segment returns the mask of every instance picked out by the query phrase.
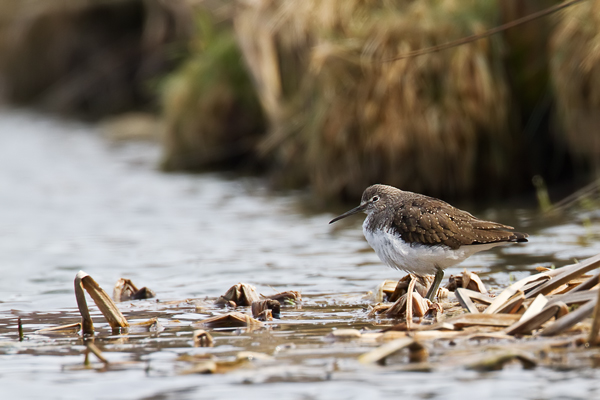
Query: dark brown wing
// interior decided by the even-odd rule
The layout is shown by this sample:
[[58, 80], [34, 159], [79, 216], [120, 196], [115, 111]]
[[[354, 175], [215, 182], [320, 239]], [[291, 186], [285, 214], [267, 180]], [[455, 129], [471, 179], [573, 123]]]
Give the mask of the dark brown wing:
[[394, 218], [391, 228], [403, 238], [407, 243], [444, 244], [455, 250], [461, 246], [500, 242], [519, 242], [526, 241], [526, 234], [511, 232], [512, 227], [497, 223], [478, 219], [469, 213], [456, 208], [440, 200], [416, 194], [402, 200], [399, 205], [400, 206]]

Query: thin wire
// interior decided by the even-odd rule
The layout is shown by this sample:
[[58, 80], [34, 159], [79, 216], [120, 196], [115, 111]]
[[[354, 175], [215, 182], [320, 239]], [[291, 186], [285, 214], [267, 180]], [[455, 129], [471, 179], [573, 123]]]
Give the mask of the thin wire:
[[395, 57], [379, 61], [382, 62], [390, 62], [418, 56], [444, 50], [464, 44], [476, 41], [511, 28], [527, 23], [531, 21], [556, 12], [580, 2], [584, 0], [572, 0], [564, 3], [553, 6], [507, 23], [491, 29], [479, 34], [472, 35], [453, 41], [444, 44], [413, 51]]

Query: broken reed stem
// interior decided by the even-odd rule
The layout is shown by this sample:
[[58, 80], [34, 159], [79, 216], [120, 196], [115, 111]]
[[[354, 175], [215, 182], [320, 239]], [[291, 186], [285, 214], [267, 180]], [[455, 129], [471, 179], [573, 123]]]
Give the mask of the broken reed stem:
[[82, 316], [82, 328], [84, 334], [93, 334], [94, 330], [92, 321], [83, 290], [84, 289], [88, 292], [108, 322], [112, 329], [128, 328], [129, 324], [116, 305], [104, 290], [98, 284], [94, 279], [83, 271], [79, 271], [76, 276], [75, 281], [75, 287], [76, 297], [79, 309]]
[[82, 318], [82, 335], [94, 335], [94, 327], [93, 322], [90, 315], [89, 310], [85, 296], [82, 283], [82, 274], [86, 274], [81, 271], [76, 275], [74, 284], [75, 288], [75, 292], [77, 304]]
[[598, 346], [598, 335], [600, 328], [600, 290], [598, 290], [598, 299], [595, 306], [593, 320], [588, 342], [592, 346]]
[[406, 302], [406, 327], [407, 331], [412, 329], [413, 307], [413, 294], [416, 283], [416, 278], [413, 276], [411, 276], [411, 281], [408, 287]]
[[19, 341], [23, 341], [24, 339], [23, 329], [21, 317], [18, 317], [18, 329]]

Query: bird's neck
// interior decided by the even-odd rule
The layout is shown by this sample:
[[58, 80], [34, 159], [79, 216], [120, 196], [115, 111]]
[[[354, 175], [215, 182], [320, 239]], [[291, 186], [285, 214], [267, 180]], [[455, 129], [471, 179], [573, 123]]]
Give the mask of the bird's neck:
[[375, 232], [382, 230], [387, 230], [391, 225], [393, 221], [393, 215], [392, 210], [387, 209], [382, 211], [375, 213], [368, 214], [363, 224], [363, 229]]

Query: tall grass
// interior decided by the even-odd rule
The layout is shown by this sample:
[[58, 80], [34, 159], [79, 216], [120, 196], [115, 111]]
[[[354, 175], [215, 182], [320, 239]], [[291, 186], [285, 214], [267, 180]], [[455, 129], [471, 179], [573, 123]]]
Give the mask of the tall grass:
[[552, 79], [556, 93], [556, 104], [565, 134], [565, 141], [571, 153], [580, 164], [586, 164], [595, 170], [596, 175], [600, 176], [600, 16], [600, 0], [583, 2], [564, 11], [552, 36], [550, 47], [551, 51], [550, 62]]
[[384, 61], [400, 54], [435, 45], [481, 31], [494, 24], [495, 2], [438, 0], [406, 1], [335, 0], [327, 1], [308, 0], [302, 2], [265, 0], [250, 3], [238, 14], [235, 25], [242, 49], [258, 85], [260, 99], [272, 126], [260, 147], [262, 154], [276, 164], [275, 177], [284, 185], [309, 184], [321, 197], [358, 196], [369, 183], [383, 182], [412, 190], [449, 195], [471, 193], [491, 179], [503, 182], [512, 172], [511, 160], [514, 156], [513, 138], [509, 131], [508, 91], [500, 61], [500, 44], [493, 39], [487, 39], [446, 51], [393, 62]]

